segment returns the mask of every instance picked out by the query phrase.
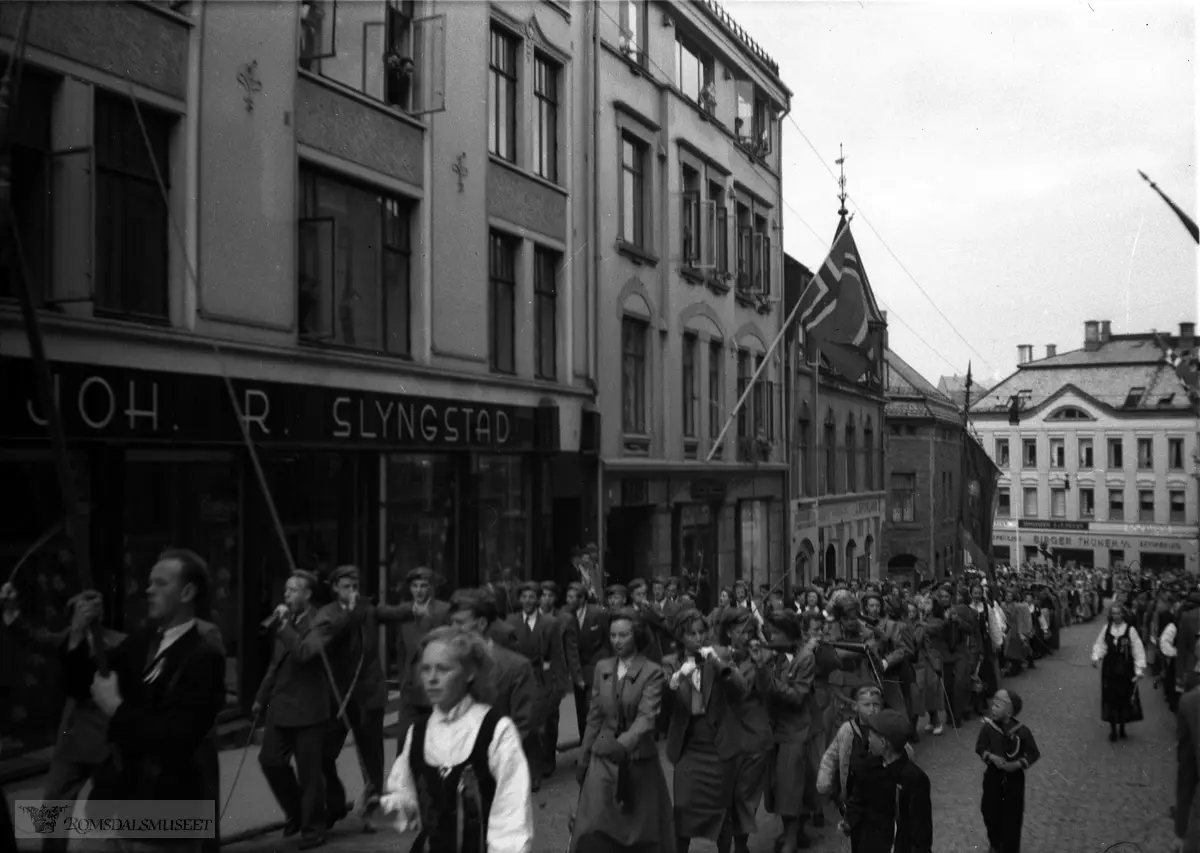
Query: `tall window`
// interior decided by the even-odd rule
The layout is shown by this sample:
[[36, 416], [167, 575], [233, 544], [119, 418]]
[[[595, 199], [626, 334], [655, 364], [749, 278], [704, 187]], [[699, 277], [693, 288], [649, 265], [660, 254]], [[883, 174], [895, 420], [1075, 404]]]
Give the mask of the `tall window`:
[[622, 428], [625, 433], [646, 434], [646, 341], [648, 325], [643, 321], [629, 316], [622, 319], [622, 394], [623, 398], [622, 413]]
[[536, 342], [535, 360], [538, 378], [553, 380], [557, 379], [557, 277], [561, 257], [558, 253], [539, 246], [535, 251], [534, 275]]
[[1025, 468], [1037, 468], [1037, 444], [1036, 439], [1022, 439], [1022, 466]]
[[[737, 356], [737, 376], [736, 399], [740, 400], [745, 392], [751, 375], [751, 357], [749, 352], [739, 349]], [[749, 407], [743, 403], [737, 414], [737, 426], [739, 439], [751, 438], [752, 424], [752, 413]]]
[[1124, 519], [1124, 491], [1120, 488], [1110, 488], [1108, 491], [1108, 520], [1113, 521], [1119, 521]]
[[1123, 446], [1121, 438], [1107, 438], [1107, 468], [1119, 470], [1123, 468]]
[[688, 437], [695, 437], [697, 428], [697, 392], [696, 358], [698, 338], [693, 334], [685, 334], [682, 339], [683, 434]]
[[[35, 302], [41, 299], [38, 292], [49, 284], [48, 279], [51, 243], [49, 224], [54, 203], [63, 204], [70, 202], [58, 196], [57, 187], [48, 190], [51, 167], [51, 117], [57, 80], [26, 65], [21, 82], [18, 105], [10, 114], [11, 129], [10, 198], [25, 260], [32, 281]], [[0, 230], [0, 298], [16, 296], [21, 274], [10, 225]], [[73, 166], [63, 158], [82, 159], [67, 154], [56, 156], [55, 175]], [[0, 62], [7, 63], [7, 57], [0, 57]]]
[[645, 60], [646, 8], [648, 4], [645, 0], [621, 0], [620, 7], [620, 24], [623, 41], [622, 48], [626, 55], [639, 64], [644, 64]]
[[537, 123], [535, 132], [534, 147], [535, 170], [539, 176], [551, 181], [557, 181], [558, 139], [558, 90], [559, 66], [541, 55], [537, 55], [534, 62], [535, 78], [534, 92], [537, 105]]
[[402, 355], [411, 354], [411, 203], [304, 165], [300, 166], [301, 217], [298, 223], [298, 290], [300, 334], [303, 340]]
[[892, 473], [889, 486], [892, 522], [913, 522], [915, 518], [916, 473]]
[[1184, 443], [1182, 438], [1168, 438], [1168, 467], [1172, 470], [1182, 470], [1184, 467]]
[[728, 211], [724, 200], [725, 194], [721, 184], [717, 182], [709, 182], [708, 198], [712, 203], [709, 209], [709, 225], [711, 229], [710, 242], [713, 247], [711, 254], [711, 260], [717, 273], [729, 273], [728, 247]]
[[[756, 439], [760, 434], [767, 435], [767, 417], [766, 406], [767, 390], [765, 384], [765, 377], [761, 375], [759, 380], [755, 382], [751, 396], [753, 409], [753, 421], [751, 428]], [[753, 377], [759, 374], [764, 362], [763, 356], [759, 355], [753, 359], [753, 371], [750, 376], [750, 381], [754, 381]]]
[[645, 202], [644, 188], [645, 183], [646, 146], [643, 141], [628, 133], [622, 133], [621, 217], [620, 228], [621, 239], [640, 248], [645, 248], [647, 243], [644, 224]]
[[1181, 490], [1173, 490], [1169, 492], [1170, 523], [1184, 523], [1186, 520], [1186, 492]]
[[1065, 488], [1052, 488], [1050, 496], [1051, 500], [1051, 518], [1066, 518], [1066, 497], [1067, 493]]
[[755, 216], [754, 221], [754, 232], [752, 236], [753, 278], [753, 289], [765, 296], [771, 294], [771, 273], [770, 268], [771, 244], [766, 217]]
[[515, 313], [516, 291], [516, 259], [519, 240], [493, 230], [489, 235], [490, 249], [489, 276], [491, 288], [490, 300], [491, 320], [490, 360], [492, 369], [499, 373], [515, 373]]
[[1090, 488], [1079, 488], [1079, 513], [1081, 518], [1092, 518], [1095, 514], [1095, 506], [1094, 489]]
[[753, 273], [754, 235], [751, 218], [750, 207], [739, 202], [736, 206], [736, 223], [738, 231], [737, 250], [737, 285], [740, 290], [750, 291], [754, 288]]
[[1009, 450], [1009, 440], [1006, 438], [999, 438], [995, 440], [995, 457], [997, 466], [1003, 469], [1007, 469], [1010, 465]]
[[149, 151], [130, 98], [96, 89], [94, 124], [96, 171], [96, 273], [95, 304], [96, 310], [161, 319], [168, 315], [168, 209], [156, 177], [155, 167], [165, 184], [170, 180], [168, 145], [173, 118], [143, 105], [138, 106], [149, 140]]
[[684, 36], [676, 36], [676, 79], [679, 87], [685, 96], [697, 103], [701, 103], [701, 95], [712, 81], [712, 61], [698, 48]]
[[1025, 487], [1023, 490], [1023, 517], [1028, 518], [1036, 518], [1038, 515], [1038, 495], [1036, 487]]
[[875, 468], [875, 451], [874, 436], [872, 420], [868, 417], [864, 425], [863, 434], [864, 487], [867, 491], [876, 489]]
[[489, 71], [490, 98], [489, 107], [489, 152], [511, 162], [516, 161], [517, 45], [517, 39], [494, 27], [491, 31]]
[[1065, 468], [1065, 439], [1059, 438], [1051, 438], [1049, 442], [1050, 456], [1050, 468]]
[[833, 411], [829, 409], [824, 426], [824, 481], [822, 485], [822, 494], [836, 494], [836, 423]]
[[723, 341], [714, 340], [709, 342], [708, 361], [709, 435], [710, 439], [715, 441], [724, 425], [722, 401], [722, 379]]
[[1011, 499], [1009, 487], [1000, 487], [998, 490], [997, 510], [996, 515], [1000, 518], [1007, 518], [1011, 517]]
[[1093, 438], [1080, 438], [1078, 441], [1078, 465], [1080, 469], [1089, 470], [1094, 468]]
[[1155, 494], [1153, 489], [1146, 489], [1138, 491], [1139, 511], [1139, 521], [1148, 522], [1153, 522], [1155, 518]]
[[848, 417], [845, 429], [846, 479], [846, 491], [852, 493], [858, 491], [857, 474], [857, 440], [854, 417], [851, 413]]
[[799, 486], [798, 493], [805, 496], [812, 493], [812, 473], [810, 469], [811, 426], [809, 410], [807, 404], [802, 404], [797, 420], [797, 457], [795, 469]]
[[1153, 440], [1150, 438], [1137, 438], [1137, 457], [1138, 469], [1143, 470], [1152, 470], [1154, 466], [1153, 453]]
[[701, 262], [701, 217], [700, 176], [696, 170], [684, 165], [681, 170], [682, 183], [681, 204], [681, 232], [682, 260], [685, 265], [695, 266]]

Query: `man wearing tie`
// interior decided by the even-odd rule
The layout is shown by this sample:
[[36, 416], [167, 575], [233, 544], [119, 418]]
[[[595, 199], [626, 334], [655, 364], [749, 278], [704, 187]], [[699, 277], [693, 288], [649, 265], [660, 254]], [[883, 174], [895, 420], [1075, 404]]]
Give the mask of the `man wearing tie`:
[[[132, 634], [111, 651], [109, 676], [98, 675], [90, 650], [91, 635], [85, 631], [102, 612], [97, 598], [82, 598], [77, 602], [64, 660], [64, 682], [70, 693], [78, 695], [80, 686], [90, 682], [93, 702], [108, 719], [107, 738], [114, 750], [94, 777], [90, 800], [212, 800], [198, 752], [224, 703], [225, 660], [221, 653], [197, 628], [197, 615], [207, 615], [210, 580], [206, 563], [193, 552], [181, 549], [164, 550], [149, 575], [148, 618], [157, 627]], [[124, 851], [200, 851], [202, 840], [156, 839], [148, 842], [118, 841]]]
[[[258, 692], [253, 711], [256, 717], [265, 710], [265, 730], [258, 760], [268, 784], [285, 815], [284, 838], [301, 832], [300, 849], [310, 849], [324, 844], [327, 827], [326, 787], [322, 763], [325, 739], [334, 709], [323, 661], [322, 631], [313, 631], [314, 613], [310, 600], [317, 585], [316, 575], [297, 569], [285, 584], [285, 603], [276, 608], [275, 617], [277, 628], [272, 662]], [[297, 773], [291, 768], [294, 756]]]
[[421, 684], [419, 669], [422, 652], [422, 640], [432, 629], [449, 623], [450, 604], [434, 597], [434, 576], [429, 568], [419, 567], [409, 571], [407, 578], [413, 601], [393, 606], [380, 604], [376, 609], [380, 622], [399, 622], [396, 643], [396, 659], [399, 671], [400, 705], [397, 724], [398, 734], [398, 751], [402, 749], [409, 726], [430, 715], [430, 707]]
[[565, 613], [570, 615], [577, 629], [576, 641], [580, 666], [581, 683], [576, 683], [574, 692], [576, 716], [579, 734], [581, 741], [586, 730], [587, 715], [596, 663], [612, 655], [609, 636], [609, 622], [607, 613], [600, 607], [587, 602], [585, 590], [581, 584], [573, 583], [567, 587]]
[[521, 584], [519, 600], [521, 612], [509, 616], [509, 623], [516, 629], [517, 637], [514, 649], [528, 660], [533, 670], [536, 689], [535, 705], [530, 734], [523, 745], [530, 768], [533, 791], [540, 790], [540, 780], [553, 768], [552, 755], [547, 751], [556, 749], [557, 744], [547, 745], [544, 730], [551, 702], [557, 701], [554, 690], [552, 673], [555, 620], [539, 612], [540, 588], [536, 582], [529, 581]]

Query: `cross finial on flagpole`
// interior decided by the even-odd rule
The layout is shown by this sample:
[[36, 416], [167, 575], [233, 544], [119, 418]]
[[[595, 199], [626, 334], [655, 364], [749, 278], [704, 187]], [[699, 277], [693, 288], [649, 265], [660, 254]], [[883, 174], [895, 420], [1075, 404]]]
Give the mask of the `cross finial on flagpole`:
[[839, 157], [834, 163], [839, 166], [839, 176], [838, 180], [839, 188], [839, 192], [838, 196], [840, 203], [839, 216], [843, 218], [847, 216], [848, 212], [845, 205], [847, 199], [846, 186], [847, 181], [844, 173], [844, 168], [845, 158], [841, 143], [839, 143]]

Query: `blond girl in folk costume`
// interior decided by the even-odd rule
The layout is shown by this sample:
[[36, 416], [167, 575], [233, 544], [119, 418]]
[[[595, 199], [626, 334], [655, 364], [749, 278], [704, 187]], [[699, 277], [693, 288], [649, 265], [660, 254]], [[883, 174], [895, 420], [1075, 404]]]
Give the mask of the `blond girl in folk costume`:
[[431, 716], [410, 727], [388, 780], [380, 807], [396, 816], [396, 827], [401, 832], [417, 830], [421, 833], [413, 850], [423, 853], [533, 853], [533, 816], [530, 772], [514, 722], [487, 704], [492, 695], [491, 660], [485, 640], [478, 634], [443, 625], [425, 636], [419, 670], [422, 686], [432, 706]]
[[1144, 719], [1137, 684], [1144, 674], [1146, 663], [1144, 647], [1136, 629], [1125, 620], [1125, 608], [1120, 603], [1112, 603], [1108, 620], [1092, 648], [1092, 667], [1101, 666], [1102, 719], [1110, 724], [1109, 742], [1126, 737], [1126, 725]]

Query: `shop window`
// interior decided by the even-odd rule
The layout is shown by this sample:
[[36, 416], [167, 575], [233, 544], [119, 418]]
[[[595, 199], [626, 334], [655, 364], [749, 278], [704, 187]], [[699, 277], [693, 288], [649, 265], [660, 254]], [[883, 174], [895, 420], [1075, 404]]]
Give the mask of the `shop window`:
[[916, 473], [893, 473], [890, 478], [889, 497], [891, 508], [891, 519], [893, 523], [913, 522], [915, 518]]
[[447, 454], [391, 454], [386, 457], [385, 469], [387, 569], [386, 584], [390, 600], [396, 601], [408, 596], [407, 573], [416, 567], [428, 567], [452, 589], [460, 585], [458, 548], [460, 526], [458, 516], [460, 497], [457, 457]]
[[1009, 488], [1005, 487], [998, 488], [998, 498], [996, 515], [1000, 518], [1007, 518], [1011, 517], [1011, 497]]
[[479, 454], [473, 457], [476, 467], [475, 475], [476, 517], [479, 545], [478, 562], [481, 581], [499, 577], [525, 580], [531, 578], [531, 567], [528, 561], [530, 528], [530, 510], [529, 491], [522, 457]]
[[536, 112], [536, 119], [534, 137], [534, 150], [535, 170], [538, 175], [552, 182], [558, 182], [558, 127], [560, 66], [539, 53], [534, 60]]
[[742, 500], [737, 503], [738, 521], [738, 529], [740, 538], [738, 558], [737, 577], [748, 582], [755, 591], [759, 584], [769, 582], [769, 554], [770, 550], [769, 527], [769, 500]]
[[[90, 154], [86, 149], [78, 156], [69, 153], [51, 155], [51, 116], [59, 80], [26, 65], [22, 79], [18, 102], [11, 113], [10, 186], [12, 213], [18, 231], [35, 303], [39, 302], [46, 291], [53, 231], [51, 224], [60, 202], [68, 200], [58, 197], [59, 181], [51, 182], [51, 175], [64, 174], [73, 163]], [[17, 295], [22, 273], [11, 228], [6, 226], [0, 233], [0, 298], [11, 298]], [[83, 233], [73, 235], [73, 241], [82, 246], [91, 246]], [[8, 57], [0, 55], [0, 63], [7, 64]]]
[[1181, 490], [1171, 490], [1169, 494], [1170, 518], [1170, 523], [1182, 523], [1186, 522], [1186, 493]]
[[1023, 518], [1038, 518], [1038, 490], [1034, 487], [1025, 487], [1023, 490]]
[[1078, 467], [1083, 470], [1090, 470], [1094, 468], [1093, 438], [1080, 438], [1078, 441]]
[[1095, 507], [1094, 490], [1091, 488], [1081, 488], [1079, 491], [1079, 513], [1081, 518], [1092, 518], [1095, 514]]
[[537, 247], [535, 251], [534, 268], [535, 314], [535, 361], [538, 377], [552, 381], [557, 380], [557, 315], [558, 311], [557, 294], [557, 282], [561, 259], [560, 254], [544, 247]]
[[1139, 490], [1138, 494], [1139, 514], [1139, 521], [1152, 522], [1155, 520], [1155, 495], [1154, 490]]
[[1182, 438], [1168, 438], [1168, 467], [1172, 470], [1184, 470], [1184, 442]]
[[1153, 470], [1154, 466], [1153, 449], [1153, 440], [1150, 438], [1139, 438], [1137, 441], [1137, 465], [1139, 470]]
[[1003, 469], [1007, 469], [1010, 465], [1009, 452], [1009, 440], [1006, 438], [995, 440], [995, 458], [997, 466]]
[[1121, 438], [1107, 438], [1107, 468], [1110, 470], [1119, 470], [1123, 468], [1123, 444]]
[[1124, 519], [1124, 492], [1122, 488], [1108, 489], [1108, 520], [1113, 521], [1120, 521]]
[[688, 584], [696, 587], [699, 595], [698, 604], [715, 598], [717, 574], [716, 558], [717, 554], [717, 530], [713, 509], [706, 503], [675, 504], [674, 514], [677, 525], [676, 548], [674, 558], [679, 576]]
[[95, 90], [94, 132], [96, 171], [96, 279], [94, 299], [96, 311], [162, 321], [168, 317], [169, 254], [168, 245], [169, 211], [163, 191], [170, 192], [169, 138], [175, 118], [141, 104], [136, 112], [128, 96]]
[[490, 34], [489, 87], [489, 131], [488, 140], [490, 153], [510, 162], [516, 162], [517, 135], [516, 130], [518, 73], [517, 68], [518, 40], [501, 29], [493, 27]]
[[300, 335], [303, 341], [406, 356], [411, 355], [411, 235], [413, 203], [342, 179], [302, 164], [300, 169], [302, 215], [298, 223], [300, 261], [298, 275]]

